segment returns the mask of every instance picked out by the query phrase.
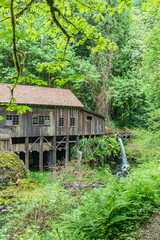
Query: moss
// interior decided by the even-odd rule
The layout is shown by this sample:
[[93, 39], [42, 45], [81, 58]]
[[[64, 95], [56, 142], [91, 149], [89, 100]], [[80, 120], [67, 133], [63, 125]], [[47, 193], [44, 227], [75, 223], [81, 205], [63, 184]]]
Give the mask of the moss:
[[15, 153], [11, 152], [1, 152], [0, 155], [0, 185], [7, 184], [10, 182], [14, 183], [15, 182], [20, 178], [26, 177], [25, 176], [25, 170], [24, 172], [25, 167], [23, 161], [19, 159], [17, 155]]
[[37, 189], [41, 187], [41, 184], [36, 183], [36, 181], [32, 179], [27, 179], [25, 178], [20, 180], [19, 184], [14, 184], [14, 183], [10, 186], [4, 186], [6, 187], [1, 190], [3, 191], [0, 191], [0, 205], [11, 205], [15, 203], [21, 203], [21, 194], [23, 195], [25, 193], [27, 195], [31, 193], [31, 191]]

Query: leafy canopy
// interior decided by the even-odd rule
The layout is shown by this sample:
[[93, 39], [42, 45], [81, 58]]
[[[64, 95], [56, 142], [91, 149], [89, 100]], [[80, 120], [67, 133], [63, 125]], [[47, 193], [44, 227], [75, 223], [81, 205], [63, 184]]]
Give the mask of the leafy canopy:
[[[24, 82], [24, 76], [22, 79], [23, 72], [27, 71], [22, 66], [25, 60], [26, 55], [18, 46], [19, 42], [27, 37], [32, 40], [43, 39], [44, 35], [47, 35], [53, 42], [56, 48], [60, 50], [60, 53], [56, 55], [55, 60], [46, 65], [48, 69], [52, 68], [52, 72], [63, 69], [67, 64], [67, 57], [65, 55], [68, 44], [76, 44], [78, 46], [85, 43], [88, 40], [93, 39], [94, 44], [92, 44], [92, 51], [95, 52], [103, 50], [107, 47], [114, 48], [109, 40], [103, 37], [101, 32], [99, 32], [95, 25], [87, 21], [85, 15], [93, 13], [92, 17], [96, 22], [104, 18], [103, 13], [113, 15], [116, 10], [120, 13], [131, 5], [132, 0], [118, 0], [119, 3], [116, 8], [112, 7], [107, 8], [108, 1], [96, 0], [83, 1], [75, 0], [68, 1], [44, 0], [38, 0], [40, 1], [32, 0], [28, 1], [22, 0], [10, 0], [4, 1], [0, 0], [0, 36], [3, 42], [4, 41], [12, 44], [14, 63], [16, 71], [15, 77], [13, 79], [14, 84], [15, 84], [11, 90], [11, 98], [10, 105], [15, 104], [13, 96], [13, 91], [16, 84], [19, 83]], [[38, 20], [43, 22], [43, 28], [33, 23]], [[41, 72], [42, 68], [40, 65], [39, 69]], [[25, 79], [27, 82], [29, 79]]]

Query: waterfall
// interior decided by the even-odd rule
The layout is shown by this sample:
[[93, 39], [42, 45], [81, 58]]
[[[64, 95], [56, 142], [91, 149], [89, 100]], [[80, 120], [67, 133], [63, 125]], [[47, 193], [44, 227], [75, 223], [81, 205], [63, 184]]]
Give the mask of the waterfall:
[[125, 172], [129, 173], [128, 170], [128, 165], [129, 167], [128, 163], [125, 151], [122, 139], [119, 137], [118, 136], [118, 140], [120, 144], [121, 149], [121, 153], [122, 165], [121, 169], [122, 173]]

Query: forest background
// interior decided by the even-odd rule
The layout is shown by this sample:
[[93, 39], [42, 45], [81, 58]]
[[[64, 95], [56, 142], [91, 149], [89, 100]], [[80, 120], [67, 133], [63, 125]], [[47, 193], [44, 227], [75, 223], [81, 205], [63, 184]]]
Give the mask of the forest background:
[[[115, 0], [101, 1], [97, 0], [93, 1], [68, 1], [64, 2], [54, 1], [40, 1], [0, 1], [1, 8], [0, 27], [0, 83], [14, 83], [34, 85], [44, 85], [49, 87], [66, 88], [71, 89], [86, 107], [106, 116], [106, 120], [108, 127], [148, 127], [155, 130], [159, 129], [160, 111], [160, 88], [159, 84], [160, 72], [160, 1], [146, 0], [125, 1]], [[51, 2], [56, 6], [55, 17], [59, 23], [55, 23], [49, 8]], [[14, 27], [11, 20], [10, 6], [12, 2], [15, 25]], [[15, 57], [19, 60], [20, 75], [17, 79], [17, 67]], [[13, 49], [14, 41], [15, 39], [16, 54], [13, 59]]]

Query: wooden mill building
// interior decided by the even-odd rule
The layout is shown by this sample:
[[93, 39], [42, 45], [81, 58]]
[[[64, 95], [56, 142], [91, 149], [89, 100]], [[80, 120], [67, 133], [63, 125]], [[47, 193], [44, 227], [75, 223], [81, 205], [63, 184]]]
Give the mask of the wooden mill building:
[[3, 104], [9, 103], [11, 95], [7, 84], [0, 84], [0, 115], [3, 119], [0, 123], [0, 151], [12, 151], [18, 154], [24, 161], [27, 169], [28, 169], [33, 165], [38, 167], [42, 173], [44, 166], [52, 167], [56, 163], [57, 159], [65, 159], [66, 164], [69, 160], [69, 150], [71, 144], [76, 144], [79, 148], [79, 139], [86, 137], [90, 138], [96, 136], [102, 136], [105, 132], [105, 121], [104, 116], [91, 111], [83, 107], [83, 105], [70, 90], [31, 86], [21, 85], [17, 85], [14, 91], [14, 98], [16, 99], [16, 103], [29, 106], [32, 110], [32, 112], [27, 111], [26, 113], [20, 114], [15, 111], [6, 111], [6, 108]]

